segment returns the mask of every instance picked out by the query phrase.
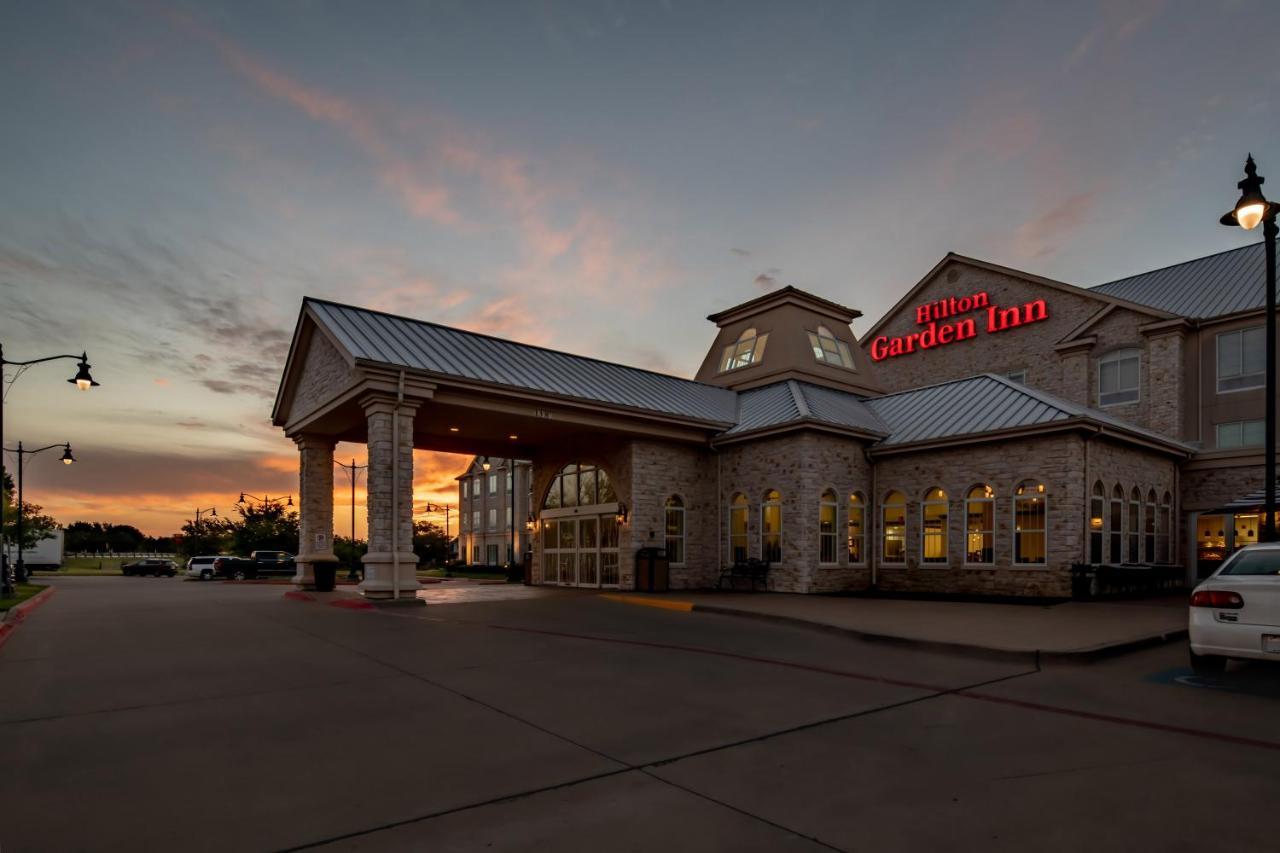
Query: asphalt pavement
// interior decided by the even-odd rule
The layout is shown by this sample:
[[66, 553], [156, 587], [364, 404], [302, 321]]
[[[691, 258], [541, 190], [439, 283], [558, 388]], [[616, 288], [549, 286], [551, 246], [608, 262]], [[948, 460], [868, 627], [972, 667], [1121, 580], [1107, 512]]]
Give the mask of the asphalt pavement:
[[1092, 664], [1049, 667], [893, 646], [734, 616], [636, 607], [577, 591], [539, 590], [508, 598], [434, 600], [424, 608], [363, 611], [285, 599], [281, 588], [146, 578], [64, 578], [56, 594], [0, 648], [0, 718], [7, 736], [0, 766], [0, 847], [4, 852], [78, 850], [893, 850], [1275, 850], [1277, 839], [1266, 815], [1280, 794], [1280, 672], [1264, 665], [1236, 666], [1220, 681], [1191, 677], [1183, 643], [1163, 646]]

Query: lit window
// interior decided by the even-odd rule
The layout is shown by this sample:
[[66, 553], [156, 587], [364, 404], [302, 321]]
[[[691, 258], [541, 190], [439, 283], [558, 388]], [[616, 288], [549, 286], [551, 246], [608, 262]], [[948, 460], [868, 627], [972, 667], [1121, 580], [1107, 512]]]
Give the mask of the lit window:
[[1220, 449], [1230, 449], [1262, 446], [1265, 438], [1265, 422], [1261, 420], [1247, 420], [1216, 424], [1216, 447]]
[[1122, 546], [1123, 534], [1122, 516], [1123, 512], [1124, 493], [1122, 487], [1118, 484], [1113, 487], [1110, 505], [1110, 516], [1108, 529], [1109, 537], [1109, 562], [1113, 564], [1121, 564], [1123, 557], [1123, 550]]
[[758, 334], [754, 328], [748, 328], [742, 332], [736, 341], [726, 346], [723, 351], [720, 367], [720, 373], [752, 365], [761, 362], [768, 334]]
[[616, 503], [618, 499], [610, 478], [605, 470], [592, 465], [575, 463], [565, 466], [551, 483], [543, 503], [543, 509], [566, 507], [587, 506]]
[[506, 489], [507, 494], [511, 494], [512, 492], [514, 477], [514, 471], [505, 475]]
[[887, 493], [881, 508], [882, 518], [882, 562], [889, 564], [900, 564], [905, 562], [905, 528], [906, 516], [905, 495], [897, 490]]
[[827, 327], [819, 325], [816, 331], [808, 333], [812, 349], [816, 360], [850, 369], [855, 369], [849, 346], [844, 342], [837, 339]]
[[1100, 359], [1098, 365], [1098, 402], [1100, 406], [1108, 406], [1139, 402], [1140, 368], [1140, 351], [1133, 349], [1113, 352]]
[[480, 510], [473, 510], [472, 515], [472, 530], [479, 530], [481, 525], [480, 518], [481, 514]]
[[837, 496], [833, 490], [825, 490], [821, 496], [819, 506], [819, 564], [832, 565], [836, 564], [836, 548]]
[[994, 563], [994, 537], [995, 497], [993, 489], [987, 484], [972, 487], [968, 494], [966, 504], [966, 551], [965, 562], [974, 565], [988, 565]]
[[1099, 564], [1103, 563], [1104, 535], [1105, 488], [1100, 480], [1094, 484], [1090, 504], [1089, 533], [1089, 559], [1091, 564]]
[[926, 563], [946, 563], [948, 559], [948, 508], [947, 495], [942, 489], [935, 487], [926, 492], [921, 508], [921, 543], [922, 547], [921, 560]]
[[488, 475], [488, 495], [497, 495], [497, 489], [498, 473], [492, 473]]
[[1258, 326], [1245, 329], [1222, 333], [1217, 336], [1217, 391], [1221, 393], [1262, 387], [1265, 383], [1266, 356], [1264, 327]]
[[488, 530], [492, 531], [497, 529], [497, 508], [490, 508], [488, 511]]
[[738, 493], [732, 499], [729, 511], [729, 537], [730, 553], [735, 563], [745, 562], [748, 558], [748, 502], [746, 496]]
[[861, 494], [854, 492], [849, 499], [848, 522], [848, 560], [851, 565], [860, 565], [865, 563], [865, 503]]
[[781, 502], [780, 493], [775, 490], [767, 490], [761, 506], [761, 559], [770, 563], [781, 562]]
[[1015, 489], [1013, 501], [1014, 507], [1014, 563], [1021, 565], [1042, 565], [1046, 563], [1047, 498], [1043, 484], [1025, 480]]
[[469, 497], [469, 481], [465, 479], [461, 481], [461, 488], [462, 496], [464, 499]]
[[1157, 536], [1157, 558], [1160, 563], [1172, 563], [1174, 558], [1170, 551], [1171, 535], [1171, 494], [1166, 491], [1162, 497], [1159, 509], [1159, 524]]
[[670, 565], [685, 565], [685, 509], [683, 501], [680, 497], [673, 495], [667, 499], [665, 506], [665, 545]]

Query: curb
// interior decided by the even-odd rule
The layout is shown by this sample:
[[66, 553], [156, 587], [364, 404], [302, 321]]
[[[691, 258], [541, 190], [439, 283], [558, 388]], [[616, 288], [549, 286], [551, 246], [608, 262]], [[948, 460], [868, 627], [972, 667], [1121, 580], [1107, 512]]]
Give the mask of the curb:
[[47, 586], [41, 592], [21, 603], [9, 609], [0, 625], [0, 648], [4, 645], [20, 624], [26, 619], [30, 612], [42, 605], [53, 596], [56, 590], [54, 586]]
[[991, 660], [1034, 664], [1088, 664], [1137, 651], [1183, 640], [1189, 632], [1184, 628], [1110, 644], [1071, 650], [1010, 650], [963, 643], [921, 639], [876, 633], [815, 622], [795, 617], [673, 599], [643, 599], [607, 594], [600, 597], [613, 601], [671, 610], [688, 611], [753, 619], [849, 637], [865, 641]]
[[[360, 598], [348, 598], [344, 597], [322, 602], [328, 606], [348, 610], [376, 610], [391, 607], [422, 606], [427, 603], [421, 599], [402, 599], [398, 601], [383, 601]], [[283, 593], [282, 597], [287, 600], [309, 603], [321, 602], [319, 597], [313, 593], [299, 590], [290, 590]]]

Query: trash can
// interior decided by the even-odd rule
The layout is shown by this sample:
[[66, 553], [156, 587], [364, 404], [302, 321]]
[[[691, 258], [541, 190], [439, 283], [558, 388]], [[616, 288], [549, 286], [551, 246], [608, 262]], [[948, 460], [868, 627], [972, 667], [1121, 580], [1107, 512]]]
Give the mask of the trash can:
[[533, 553], [527, 549], [522, 558], [523, 571], [522, 574], [522, 583], [529, 586], [532, 582], [533, 560]]
[[640, 548], [636, 553], [635, 564], [635, 587], [636, 591], [664, 592], [669, 590], [669, 562], [666, 550], [662, 548], [650, 547]]
[[330, 562], [322, 562], [313, 565], [313, 570], [315, 581], [315, 587], [316, 591], [325, 592], [334, 591], [336, 584], [336, 578], [337, 564]]

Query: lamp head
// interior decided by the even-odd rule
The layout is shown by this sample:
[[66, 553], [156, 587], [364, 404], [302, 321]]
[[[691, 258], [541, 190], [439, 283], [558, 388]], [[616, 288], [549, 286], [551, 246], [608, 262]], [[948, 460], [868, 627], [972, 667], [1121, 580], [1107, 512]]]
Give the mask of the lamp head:
[[216, 508], [212, 508], [210, 511], [210, 515], [213, 517], [217, 517], [217, 512]]
[[491, 463], [487, 457], [486, 457], [482, 464], [482, 469], [487, 473], [491, 468]]
[[67, 381], [72, 384], [76, 385], [80, 390], [87, 390], [92, 387], [96, 387], [100, 384], [94, 381], [90, 373], [90, 366], [87, 361], [87, 353], [82, 353], [82, 357], [78, 364], [78, 370], [76, 375]]
[[286, 505], [290, 507], [294, 505], [292, 500], [292, 496], [290, 495], [287, 499]]
[[1258, 226], [1266, 215], [1270, 205], [1261, 192], [1261, 185], [1265, 182], [1265, 178], [1259, 177], [1256, 172], [1256, 166], [1250, 153], [1245, 166], [1246, 177], [1236, 185], [1241, 191], [1241, 195], [1234, 208], [1220, 218], [1220, 223], [1229, 226], [1239, 226], [1246, 230], [1252, 230]]
[[240, 493], [239, 498], [237, 502], [239, 504], [243, 504], [246, 502], [245, 495], [244, 493]]
[[76, 461], [72, 453], [69, 443], [64, 445], [64, 452], [61, 459], [64, 465], [70, 465]]

